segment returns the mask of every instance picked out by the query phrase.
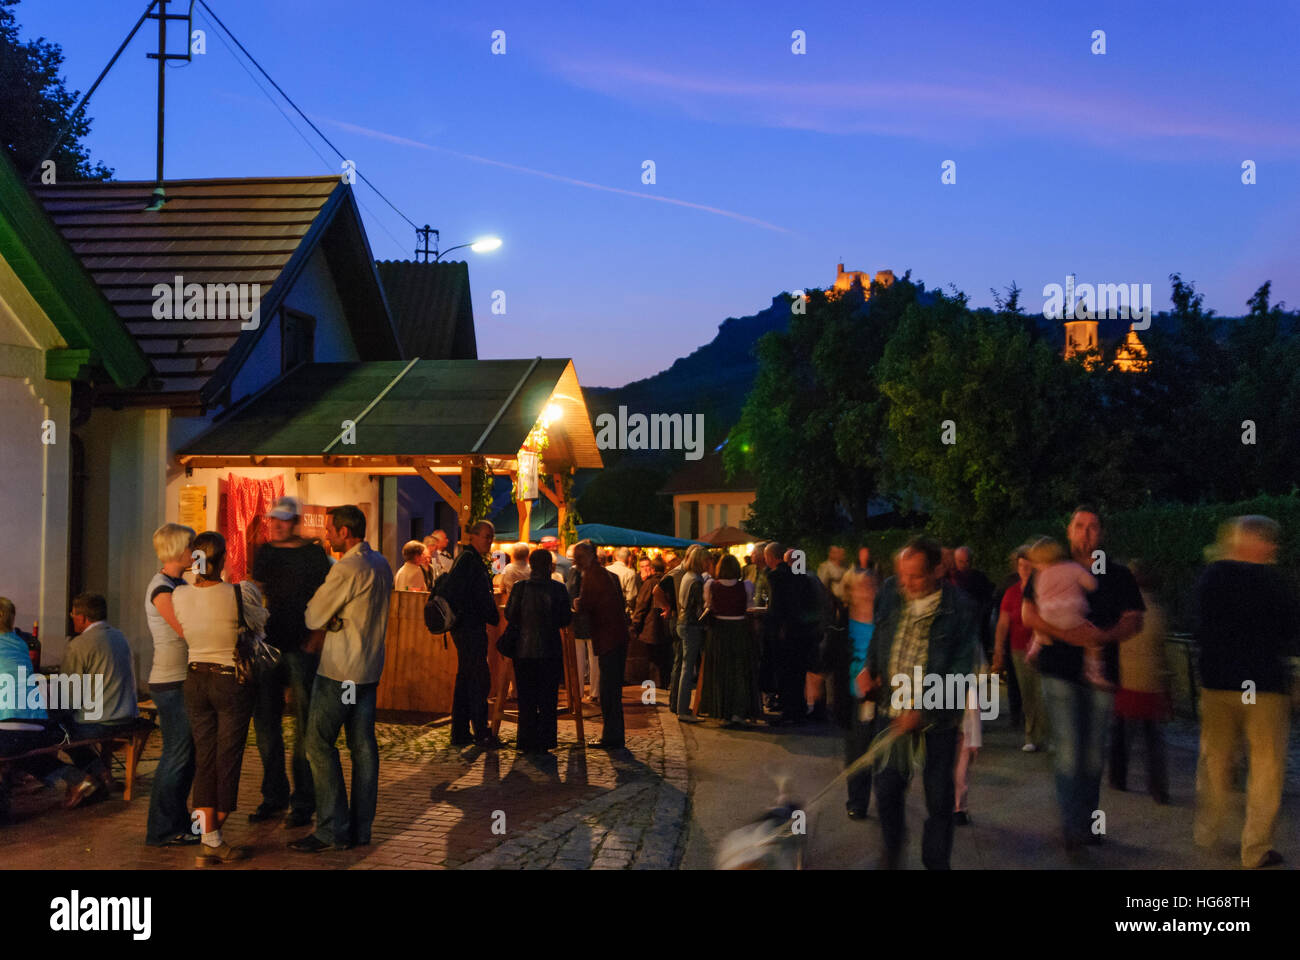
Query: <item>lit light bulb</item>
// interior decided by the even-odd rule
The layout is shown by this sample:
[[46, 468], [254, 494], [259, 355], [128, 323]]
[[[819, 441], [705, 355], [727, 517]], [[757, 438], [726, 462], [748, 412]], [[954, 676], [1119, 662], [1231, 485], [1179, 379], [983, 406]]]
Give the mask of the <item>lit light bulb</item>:
[[484, 253], [493, 251], [501, 247], [503, 241], [499, 238], [494, 236], [489, 236], [478, 239], [470, 245], [473, 252], [478, 253]]

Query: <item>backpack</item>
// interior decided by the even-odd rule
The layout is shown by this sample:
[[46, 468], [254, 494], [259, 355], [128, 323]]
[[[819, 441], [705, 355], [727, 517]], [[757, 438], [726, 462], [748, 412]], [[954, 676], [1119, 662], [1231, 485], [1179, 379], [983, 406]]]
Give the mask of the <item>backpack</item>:
[[[456, 616], [445, 595], [446, 587], [450, 576], [450, 572], [441, 573], [434, 583], [432, 592], [424, 610], [424, 617], [427, 629], [433, 634], [444, 634], [448, 632], [455, 626]], [[444, 647], [446, 642], [444, 636]]]

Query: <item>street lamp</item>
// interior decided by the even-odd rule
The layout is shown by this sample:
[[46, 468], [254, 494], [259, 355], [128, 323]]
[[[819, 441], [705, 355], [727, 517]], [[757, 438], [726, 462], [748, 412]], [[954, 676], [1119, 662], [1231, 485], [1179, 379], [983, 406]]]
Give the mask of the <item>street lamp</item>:
[[[444, 250], [439, 251], [438, 246], [440, 235], [439, 231], [427, 225], [423, 228], [416, 228], [417, 235], [422, 241], [423, 246], [415, 251], [418, 259], [422, 254], [426, 261], [431, 253], [433, 262], [438, 262], [442, 256], [454, 250], [468, 247], [477, 253], [486, 253], [494, 251], [501, 247], [503, 241], [497, 236], [487, 236], [471, 241], [454, 245]], [[432, 250], [429, 249], [429, 238], [431, 234], [434, 241]]]

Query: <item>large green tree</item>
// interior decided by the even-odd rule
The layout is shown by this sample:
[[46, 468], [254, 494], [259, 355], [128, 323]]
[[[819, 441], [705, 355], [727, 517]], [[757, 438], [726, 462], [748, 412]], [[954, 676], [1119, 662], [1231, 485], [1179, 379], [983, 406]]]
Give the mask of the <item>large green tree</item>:
[[[0, 137], [9, 156], [24, 177], [32, 171], [63, 128], [81, 93], [67, 89], [61, 76], [64, 57], [60, 45], [38, 38], [24, 42], [20, 40], [18, 24], [13, 11], [20, 0], [0, 0], [0, 105]], [[72, 124], [67, 134], [52, 155], [58, 180], [104, 180], [112, 177], [112, 170], [97, 162], [92, 162], [83, 141], [89, 132], [91, 123], [84, 110]]]
[[1122, 413], [1106, 404], [1102, 378], [1079, 362], [1063, 362], [1056, 346], [1031, 332], [1016, 311], [970, 311], [961, 295], [911, 307], [877, 368], [882, 391], [890, 400], [886, 448], [890, 488], [916, 497], [931, 515], [934, 532], [950, 538], [990, 537], [1015, 517], [1049, 517], [1121, 479], [1124, 443]]
[[912, 283], [909, 273], [886, 289], [873, 283], [868, 303], [851, 295], [831, 298], [819, 290], [809, 291], [805, 303], [790, 297], [791, 316], [788, 329], [765, 334], [756, 345], [759, 367], [753, 388], [725, 452], [729, 469], [751, 469], [757, 478], [756, 498], [747, 528], [761, 535], [790, 539], [844, 527], [865, 528], [869, 503], [881, 491], [882, 445], [887, 404], [877, 387], [873, 371], [905, 310], [923, 293], [923, 286]]

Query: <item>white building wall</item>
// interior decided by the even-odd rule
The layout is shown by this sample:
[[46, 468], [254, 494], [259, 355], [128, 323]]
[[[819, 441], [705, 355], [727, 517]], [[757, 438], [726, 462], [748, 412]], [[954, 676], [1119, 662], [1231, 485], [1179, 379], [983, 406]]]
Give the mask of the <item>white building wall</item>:
[[16, 603], [16, 625], [30, 631], [35, 620], [40, 623], [44, 662], [55, 663], [63, 651], [67, 596], [67, 567], [70, 383], [44, 379], [46, 349], [67, 346], [57, 330], [6, 263], [0, 259], [0, 536], [7, 549], [0, 551], [0, 593]]
[[134, 652], [137, 686], [144, 690], [152, 657], [152, 641], [145, 614], [144, 600], [147, 584], [158, 568], [152, 546], [152, 534], [164, 521], [166, 502], [167, 424], [170, 416], [167, 410], [149, 409], [95, 410], [86, 426], [79, 431], [85, 444], [86, 466], [85, 540], [83, 546], [86, 591], [105, 595], [110, 622], [124, 632]]

